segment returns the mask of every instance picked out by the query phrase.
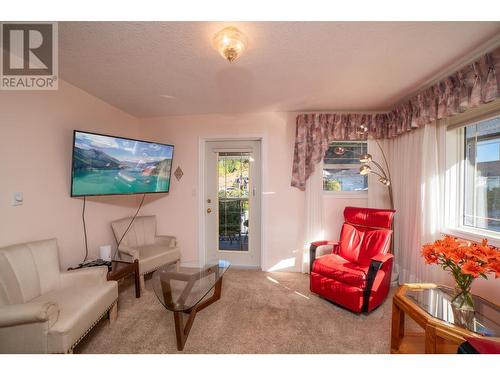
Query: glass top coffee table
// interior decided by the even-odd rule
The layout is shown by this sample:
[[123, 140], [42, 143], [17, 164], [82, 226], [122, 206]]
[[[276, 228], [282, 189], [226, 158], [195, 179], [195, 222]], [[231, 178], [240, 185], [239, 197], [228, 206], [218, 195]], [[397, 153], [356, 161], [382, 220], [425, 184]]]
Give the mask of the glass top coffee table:
[[500, 337], [500, 306], [478, 296], [473, 295], [474, 305], [474, 310], [466, 310], [455, 307], [452, 303], [454, 296], [454, 290], [448, 287], [434, 284], [403, 284], [393, 298], [391, 341], [391, 353], [414, 353], [420, 348], [419, 335], [414, 332], [405, 335], [404, 319], [406, 314], [424, 329], [424, 353], [456, 353], [457, 347], [469, 337]]
[[474, 310], [462, 310], [455, 307], [452, 303], [454, 296], [454, 289], [444, 286], [439, 285], [434, 288], [416, 289], [409, 289], [405, 294], [419, 307], [435, 318], [447, 323], [452, 324], [483, 336], [500, 337], [500, 308], [495, 304], [476, 295], [472, 295], [474, 303]]
[[[153, 289], [158, 299], [163, 306], [174, 313], [174, 318], [178, 350], [183, 350], [184, 346], [197, 313], [214, 302], [220, 299], [222, 284], [222, 279], [224, 274], [230, 266], [230, 262], [223, 260], [218, 260], [199, 266], [183, 266], [177, 267], [176, 264], [167, 265], [160, 268], [153, 273]], [[188, 318], [185, 325], [183, 321], [183, 314], [188, 314]], [[214, 291], [211, 297], [205, 298], [213, 288]]]

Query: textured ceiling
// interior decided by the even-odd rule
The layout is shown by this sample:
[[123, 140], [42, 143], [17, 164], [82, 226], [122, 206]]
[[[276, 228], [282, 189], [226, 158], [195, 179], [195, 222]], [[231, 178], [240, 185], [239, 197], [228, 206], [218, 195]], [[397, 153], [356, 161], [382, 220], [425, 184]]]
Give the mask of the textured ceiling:
[[[64, 22], [59, 24], [60, 52], [60, 74], [63, 79], [131, 114], [140, 117], [176, 115], [270, 111], [347, 110], [385, 110], [431, 77], [455, 63], [483, 43], [500, 35], [500, 22], [199, 22]], [[249, 48], [239, 60], [231, 64], [222, 59], [211, 45], [211, 38], [218, 30], [227, 25], [235, 25], [249, 37]]]

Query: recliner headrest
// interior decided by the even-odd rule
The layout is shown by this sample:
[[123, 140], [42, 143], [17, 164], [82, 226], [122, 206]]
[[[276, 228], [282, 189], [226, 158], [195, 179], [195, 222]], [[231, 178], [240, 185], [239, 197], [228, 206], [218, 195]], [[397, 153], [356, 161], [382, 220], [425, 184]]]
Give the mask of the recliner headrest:
[[368, 227], [391, 229], [392, 220], [396, 210], [384, 209], [365, 208], [357, 207], [346, 207], [344, 210], [344, 218], [347, 223], [354, 225], [358, 225]]

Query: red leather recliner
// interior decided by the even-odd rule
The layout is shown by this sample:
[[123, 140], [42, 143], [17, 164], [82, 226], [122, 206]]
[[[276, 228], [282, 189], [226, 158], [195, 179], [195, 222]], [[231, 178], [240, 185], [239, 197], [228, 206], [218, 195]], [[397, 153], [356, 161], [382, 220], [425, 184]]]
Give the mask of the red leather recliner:
[[[393, 255], [389, 253], [392, 235], [391, 225], [395, 211], [378, 209], [351, 207], [345, 207], [344, 216], [345, 221], [342, 228], [339, 242], [323, 241], [312, 242], [310, 249], [310, 290], [333, 302], [357, 313], [370, 312], [381, 304], [388, 294], [390, 287], [393, 259]], [[333, 245], [332, 253], [316, 258], [316, 250], [318, 246]]]

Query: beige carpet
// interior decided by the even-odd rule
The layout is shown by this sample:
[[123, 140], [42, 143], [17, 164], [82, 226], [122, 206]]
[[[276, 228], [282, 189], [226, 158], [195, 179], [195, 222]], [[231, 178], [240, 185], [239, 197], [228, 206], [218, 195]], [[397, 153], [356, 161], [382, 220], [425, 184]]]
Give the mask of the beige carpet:
[[[356, 315], [314, 295], [308, 289], [308, 275], [296, 273], [270, 273], [232, 268], [224, 276], [221, 299], [197, 314], [183, 353], [388, 353], [390, 344], [391, 298], [369, 315]], [[112, 325], [104, 318], [75, 349], [74, 353], [177, 353], [173, 314], [159, 303], [152, 289], [151, 280], [146, 280], [146, 289], [140, 299], [136, 299], [131, 278], [120, 284], [120, 292], [117, 321]]]

